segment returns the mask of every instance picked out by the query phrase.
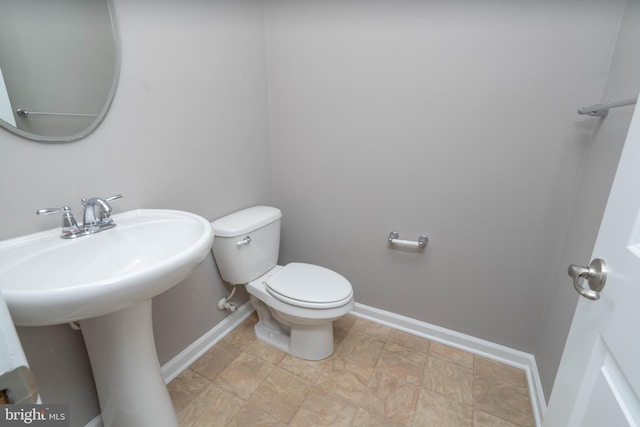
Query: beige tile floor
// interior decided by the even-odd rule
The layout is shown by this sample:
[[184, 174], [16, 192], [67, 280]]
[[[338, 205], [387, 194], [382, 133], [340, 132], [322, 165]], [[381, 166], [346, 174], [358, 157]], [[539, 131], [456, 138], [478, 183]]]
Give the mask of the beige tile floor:
[[454, 427], [458, 426], [497, 427], [534, 426], [525, 373], [521, 370], [349, 315], [334, 322], [335, 354], [322, 361], [304, 361], [256, 341], [252, 326], [258, 321], [254, 313], [168, 385], [181, 426], [263, 426], [267, 427], [290, 426], [367, 426], [433, 426]]

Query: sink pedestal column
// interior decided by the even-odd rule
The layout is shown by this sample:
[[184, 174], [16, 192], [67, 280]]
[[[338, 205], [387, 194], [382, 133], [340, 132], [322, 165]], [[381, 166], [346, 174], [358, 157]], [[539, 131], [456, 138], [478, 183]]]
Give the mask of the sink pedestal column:
[[104, 427], [178, 427], [178, 421], [162, 376], [157, 358], [152, 329], [151, 300], [135, 304], [124, 310], [99, 317], [79, 321], [91, 364], [101, 408]]

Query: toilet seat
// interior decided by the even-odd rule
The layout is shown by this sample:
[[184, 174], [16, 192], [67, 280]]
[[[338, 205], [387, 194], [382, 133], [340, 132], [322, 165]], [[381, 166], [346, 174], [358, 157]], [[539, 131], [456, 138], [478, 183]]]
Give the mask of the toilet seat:
[[351, 285], [343, 276], [329, 269], [311, 264], [299, 263], [289, 263], [264, 281], [267, 292], [275, 298], [285, 303], [300, 307], [322, 309], [339, 307], [346, 304], [352, 299], [353, 293]]

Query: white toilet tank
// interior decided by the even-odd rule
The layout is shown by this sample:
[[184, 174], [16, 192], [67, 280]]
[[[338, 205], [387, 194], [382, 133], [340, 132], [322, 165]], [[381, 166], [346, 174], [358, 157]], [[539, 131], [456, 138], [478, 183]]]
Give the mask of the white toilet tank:
[[211, 223], [215, 236], [212, 251], [222, 279], [234, 285], [247, 283], [263, 275], [275, 266], [278, 260], [280, 237], [281, 211], [277, 208], [265, 206], [255, 206], [228, 215], [216, 220]]

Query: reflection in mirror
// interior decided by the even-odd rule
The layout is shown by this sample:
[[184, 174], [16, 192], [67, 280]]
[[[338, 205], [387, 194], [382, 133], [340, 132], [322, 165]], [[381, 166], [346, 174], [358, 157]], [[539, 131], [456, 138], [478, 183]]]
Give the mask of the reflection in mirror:
[[0, 118], [4, 120], [9, 124], [13, 126], [16, 126], [7, 92], [5, 83], [1, 68], [0, 69]]
[[0, 15], [0, 125], [21, 136], [40, 141], [72, 141], [86, 136], [96, 128], [108, 110], [117, 85], [119, 70], [119, 49], [114, 10], [111, 0], [2, 0], [2, 11]]

